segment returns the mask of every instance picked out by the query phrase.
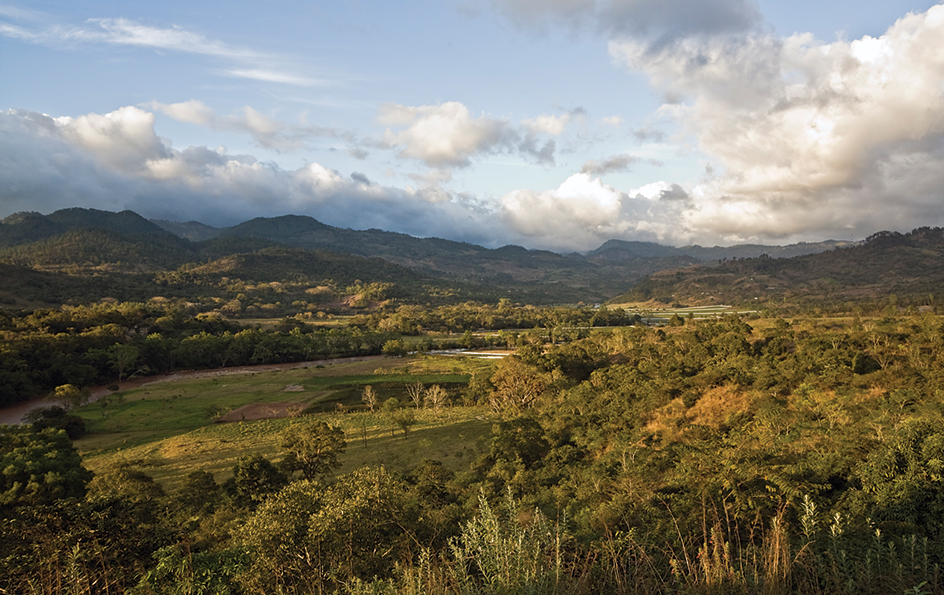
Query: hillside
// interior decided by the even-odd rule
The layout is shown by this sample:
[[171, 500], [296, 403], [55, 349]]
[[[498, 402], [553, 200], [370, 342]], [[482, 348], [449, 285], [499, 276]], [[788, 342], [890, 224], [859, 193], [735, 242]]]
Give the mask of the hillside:
[[16, 213], [0, 221], [0, 247], [11, 247], [51, 238], [72, 231], [90, 229], [105, 230], [127, 235], [165, 233], [163, 229], [133, 212], [128, 210], [117, 213], [94, 209], [70, 208], [57, 211], [48, 215], [31, 212]]
[[658, 254], [645, 254], [613, 261], [586, 258], [580, 254], [562, 255], [551, 251], [533, 250], [511, 245], [495, 249], [488, 249], [478, 245], [435, 238], [417, 238], [405, 234], [372, 229], [361, 231], [333, 227], [306, 216], [287, 215], [273, 218], [257, 218], [222, 231], [216, 240], [227, 238], [257, 238], [309, 249], [317, 249], [380, 258], [421, 272], [431, 276], [499, 287], [518, 292], [537, 293], [559, 301], [601, 301], [623, 290], [645, 275], [661, 269], [683, 266], [697, 262], [694, 258], [664, 250]]
[[223, 230], [212, 227], [196, 221], [183, 222], [179, 222], [156, 219], [152, 219], [151, 222], [176, 235], [194, 242], [198, 242], [210, 239], [217, 236]]
[[854, 246], [855, 242], [829, 240], [824, 242], [791, 244], [786, 246], [780, 246], [753, 244], [743, 244], [731, 246], [704, 247], [697, 245], [678, 247], [667, 246], [651, 242], [609, 240], [598, 248], [585, 254], [588, 259], [595, 260], [617, 261], [640, 258], [657, 258], [673, 256], [683, 256], [703, 261], [717, 261], [735, 258], [753, 258], [765, 255], [774, 258], [787, 258], [804, 255], [820, 253], [838, 248]]
[[195, 253], [194, 247], [189, 242], [162, 230], [143, 232], [132, 235], [103, 228], [90, 227], [70, 230], [61, 234], [31, 242], [0, 249], [0, 261], [41, 270], [104, 270], [126, 272], [147, 272], [175, 268], [193, 258]]
[[[68, 209], [48, 215], [21, 212], [0, 222], [0, 262], [38, 270], [64, 272], [85, 277], [107, 274], [156, 274], [164, 285], [180, 270], [222, 259], [246, 265], [248, 261], [229, 258], [279, 247], [323, 253], [306, 264], [295, 262], [287, 268], [269, 257], [266, 266], [250, 271], [231, 272], [228, 276], [256, 282], [290, 280], [301, 276], [314, 279], [334, 278], [389, 283], [395, 278], [412, 287], [418, 287], [416, 279], [427, 279], [438, 295], [493, 300], [503, 297], [535, 303], [601, 302], [622, 292], [645, 275], [659, 270], [693, 264], [696, 260], [680, 255], [657, 257], [625, 258], [617, 262], [589, 260], [578, 254], [566, 255], [514, 246], [488, 249], [477, 245], [434, 238], [421, 238], [373, 229], [364, 231], [336, 228], [302, 216], [259, 218], [222, 230], [196, 223], [150, 222], [132, 212], [112, 213], [90, 209]], [[144, 299], [156, 290], [135, 280], [140, 289], [129, 297]], [[348, 257], [334, 260], [326, 273], [324, 255], [328, 252]], [[379, 265], [363, 259], [379, 259], [393, 267], [379, 275]], [[185, 277], [205, 288], [220, 281]], [[279, 271], [285, 271], [289, 278], [278, 278]], [[298, 252], [291, 252], [293, 259], [298, 260]]]
[[944, 229], [924, 227], [905, 234], [894, 232], [880, 232], [872, 235], [861, 244], [820, 253], [782, 259], [766, 257], [732, 260], [713, 266], [701, 265], [681, 269], [656, 272], [641, 282], [628, 293], [615, 298], [612, 302], [645, 301], [680, 301], [693, 304], [719, 302], [728, 303], [762, 302], [773, 300], [851, 300], [891, 295], [927, 297], [941, 292], [944, 282]]
[[[937, 282], [927, 275], [939, 250], [927, 236], [940, 235], [936, 230], [909, 234], [875, 234], [865, 246], [835, 241], [784, 246], [747, 245], [707, 248], [695, 245], [678, 248], [654, 243], [611, 240], [587, 254], [562, 254], [510, 245], [495, 249], [437, 238], [422, 238], [374, 229], [358, 230], [336, 228], [305, 216], [260, 217], [222, 230], [194, 222], [149, 221], [128, 210], [118, 213], [73, 207], [47, 215], [22, 212], [0, 221], [0, 262], [47, 272], [63, 272], [87, 280], [104, 275], [133, 275], [137, 277], [109, 277], [109, 285], [122, 287], [124, 299], [145, 299], [168, 287], [186, 294], [188, 282], [195, 294], [231, 299], [222, 278], [238, 279], [242, 283], [294, 282], [303, 278], [317, 284], [328, 278], [346, 286], [354, 282], [399, 284], [412, 300], [431, 293], [451, 299], [482, 299], [492, 301], [505, 297], [521, 302], [544, 304], [633, 300], [685, 301], [694, 303], [763, 301], [775, 296], [864, 297], [896, 287], [901, 293], [933, 292]], [[88, 299], [101, 291], [90, 289], [71, 299]], [[237, 267], [222, 274], [206, 272], [224, 265]], [[274, 253], [289, 260], [281, 263]]]

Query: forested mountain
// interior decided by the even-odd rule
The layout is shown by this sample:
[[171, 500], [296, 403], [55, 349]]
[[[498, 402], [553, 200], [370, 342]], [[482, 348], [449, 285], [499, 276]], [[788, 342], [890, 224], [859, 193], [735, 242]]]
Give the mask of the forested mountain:
[[[111, 213], [89, 209], [69, 209], [46, 216], [35, 213], [22, 213], [6, 218], [0, 226], [0, 262], [39, 270], [87, 275], [160, 273], [161, 279], [182, 278], [168, 273], [239, 254], [244, 255], [279, 246], [347, 255], [325, 268], [325, 256], [303, 257], [292, 251], [295, 262], [292, 279], [301, 274], [312, 279], [358, 279], [366, 283], [391, 282], [391, 268], [380, 277], [371, 277], [380, 269], [359, 258], [377, 258], [400, 267], [396, 276], [405, 284], [416, 286], [416, 279], [429, 278], [442, 288], [435, 293], [492, 299], [506, 297], [537, 303], [600, 302], [625, 290], [644, 275], [666, 268], [685, 266], [697, 261], [684, 256], [625, 258], [618, 262], [588, 260], [580, 255], [566, 255], [514, 246], [493, 249], [435, 238], [416, 238], [404, 234], [374, 230], [359, 231], [330, 227], [309, 217], [293, 216], [255, 219], [222, 231], [197, 223], [150, 222], [131, 212]], [[239, 265], [226, 276], [246, 282], [261, 282], [260, 270], [242, 271], [247, 260], [230, 261]], [[285, 269], [278, 263], [270, 263], [263, 276], [273, 282], [272, 272]], [[139, 299], [144, 296], [125, 295], [125, 299]], [[186, 238], [205, 238], [212, 238], [194, 242]], [[298, 258], [309, 262], [299, 266]], [[339, 273], [340, 262], [346, 269]]]
[[[943, 242], [940, 230], [923, 228], [907, 234], [880, 232], [862, 243], [833, 241], [780, 247], [756, 245], [705, 248], [698, 246], [676, 248], [653, 243], [612, 240], [586, 254], [563, 254], [511, 245], [496, 249], [436, 238], [421, 238], [373, 229], [361, 231], [333, 227], [306, 216], [259, 218], [222, 230], [196, 223], [151, 222], [128, 210], [119, 213], [75, 208], [49, 214], [19, 213], [0, 221], [0, 262], [36, 270], [83, 276], [99, 289], [77, 290], [82, 299], [123, 296], [119, 299], [146, 299], [160, 287], [185, 293], [185, 283], [198, 283], [200, 296], [211, 290], [228, 300], [222, 279], [245, 284], [306, 279], [316, 286], [327, 280], [347, 287], [354, 281], [397, 284], [416, 300], [421, 294], [493, 300], [503, 297], [530, 303], [563, 303], [617, 301], [760, 303], [791, 297], [856, 299], [890, 291], [904, 295], [933, 294], [944, 278], [939, 264]], [[22, 285], [25, 299], [45, 301], [47, 294]], [[97, 296], [102, 285], [118, 289]], [[76, 277], [61, 284], [75, 287]], [[197, 238], [214, 237], [193, 242], [181, 235]]]
[[754, 301], [810, 299], [825, 300], [848, 300], [891, 295], [923, 296], [930, 300], [944, 288], [944, 229], [924, 227], [905, 234], [884, 231], [874, 234], [858, 245], [793, 258], [777, 259], [764, 256], [748, 259], [732, 259], [715, 266], [700, 265], [678, 270], [656, 272], [648, 277], [627, 294], [615, 298], [613, 302], [658, 300], [663, 301], [740, 303]]
[[151, 222], [172, 233], [186, 239], [196, 242], [210, 239], [220, 234], [222, 230], [218, 228], [212, 227], [196, 221], [180, 222], [156, 219], [152, 219]]
[[94, 209], [70, 208], [57, 211], [48, 215], [31, 212], [16, 213], [0, 221], [0, 246], [9, 247], [51, 238], [72, 231], [90, 229], [106, 230], [123, 234], [165, 234], [163, 229], [131, 211], [127, 210], [117, 213]]
[[651, 242], [609, 240], [598, 248], [587, 253], [586, 257], [591, 259], [616, 261], [637, 258], [647, 258], [677, 256], [684, 256], [703, 261], [716, 261], [735, 258], [752, 258], [764, 255], [775, 258], [784, 258], [824, 252], [837, 248], [853, 246], [857, 242], [828, 240], [823, 242], [790, 244], [786, 246], [778, 246], [754, 244], [742, 244], [731, 246], [704, 247], [697, 245], [691, 245], [676, 248]]

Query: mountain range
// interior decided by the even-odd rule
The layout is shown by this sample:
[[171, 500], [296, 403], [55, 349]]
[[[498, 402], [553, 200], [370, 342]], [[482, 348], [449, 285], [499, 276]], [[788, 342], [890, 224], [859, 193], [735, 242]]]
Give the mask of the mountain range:
[[[216, 228], [192, 221], [184, 223], [146, 219], [131, 211], [112, 212], [72, 207], [46, 215], [32, 212], [14, 214], [0, 221], [0, 263], [6, 264], [6, 277], [19, 279], [22, 287], [54, 285], [49, 277], [31, 277], [29, 273], [95, 276], [114, 275], [194, 281], [201, 275], [261, 284], [302, 277], [316, 283], [328, 278], [334, 282], [393, 282], [438, 293], [448, 286], [469, 298], [510, 297], [537, 303], [600, 302], [612, 299], [682, 299], [699, 302], [765, 299], [777, 292], [835, 293], [837, 286], [850, 295], [896, 286], [905, 291], [936, 284], [928, 275], [940, 247], [935, 240], [940, 231], [926, 228], [906, 234], [878, 233], [862, 243], [834, 241], [776, 246], [747, 244], [724, 247], [668, 246], [650, 242], [611, 240], [590, 252], [562, 254], [510, 245], [495, 249], [438, 238], [422, 238], [376, 229], [356, 230], [333, 227], [306, 216], [259, 217], [228, 228]], [[884, 257], [904, 259], [905, 264], [892, 266], [899, 278], [890, 281], [887, 269], [875, 264], [879, 247]], [[864, 280], [885, 280], [864, 288]]]

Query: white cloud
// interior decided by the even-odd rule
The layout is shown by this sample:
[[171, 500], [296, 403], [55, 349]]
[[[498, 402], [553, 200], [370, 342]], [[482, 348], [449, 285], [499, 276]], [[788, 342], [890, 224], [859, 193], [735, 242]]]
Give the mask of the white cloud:
[[188, 100], [188, 101], [171, 104], [166, 104], [158, 102], [150, 102], [147, 106], [151, 109], [158, 111], [177, 121], [194, 124], [208, 126], [214, 123], [217, 119], [214, 110], [198, 100]]
[[529, 132], [536, 134], [546, 134], [554, 136], [560, 136], [565, 130], [567, 125], [570, 121], [571, 117], [568, 113], [561, 116], [542, 115], [535, 118], [522, 120], [522, 125], [524, 125]]
[[598, 246], [608, 239], [623, 237], [661, 241], [674, 241], [686, 235], [673, 223], [685, 206], [678, 201], [660, 200], [665, 191], [675, 189], [665, 183], [649, 197], [640, 191], [624, 193], [585, 173], [578, 173], [571, 176], [556, 189], [548, 191], [517, 190], [502, 197], [501, 220], [513, 231], [526, 239], [528, 245], [557, 249], [584, 250]]
[[[11, 110], [0, 113], [0, 216], [23, 210], [50, 211], [75, 205], [113, 210], [131, 209], [149, 217], [193, 219], [216, 225], [230, 225], [256, 216], [277, 216], [289, 213], [308, 214], [329, 224], [360, 229], [375, 227], [426, 236], [432, 235], [486, 244], [497, 244], [507, 237], [507, 231], [488, 222], [488, 211], [436, 187], [402, 189], [364, 182], [364, 177], [347, 177], [317, 162], [291, 171], [246, 155], [228, 155], [225, 150], [194, 146], [179, 151], [162, 145], [153, 129], [154, 115], [137, 107], [125, 107], [108, 114], [55, 118], [41, 114]], [[200, 105], [178, 106], [178, 115], [200, 117]]]
[[64, 117], [56, 118], [52, 120], [62, 137], [85, 149], [109, 166], [128, 173], [146, 173], [148, 162], [167, 158], [166, 149], [154, 132], [154, 114], [129, 106], [104, 115], [90, 114], [76, 118]]
[[220, 71], [227, 76], [252, 80], [298, 86], [328, 85], [329, 81], [301, 74], [286, 66], [291, 60], [283, 57], [229, 44], [180, 27], [163, 28], [146, 25], [124, 18], [91, 19], [80, 25], [53, 25], [31, 29], [7, 23], [0, 23], [0, 35], [24, 41], [49, 45], [57, 45], [83, 43], [135, 47], [205, 56], [228, 62], [233, 65]]
[[[574, 118], [573, 113], [557, 117], [545, 115], [523, 120], [519, 127], [506, 120], [486, 116], [474, 117], [466, 106], [458, 102], [447, 102], [437, 105], [407, 106], [390, 103], [380, 107], [377, 122], [389, 126], [383, 135], [382, 146], [397, 150], [398, 157], [418, 160], [433, 168], [464, 167], [470, 165], [474, 156], [502, 153], [515, 153], [544, 165], [554, 165], [555, 141], [545, 137], [560, 135]], [[574, 111], [581, 119], [582, 109]]]
[[507, 121], [484, 117], [474, 118], [466, 106], [458, 102], [448, 102], [443, 104], [414, 107], [392, 104], [386, 104], [380, 108], [378, 120], [383, 124], [407, 128], [396, 131], [388, 127], [382, 139], [388, 147], [399, 149], [398, 156], [420, 160], [432, 167], [465, 166], [470, 165], [470, 157], [476, 154], [497, 151], [507, 146], [511, 130]]
[[352, 134], [346, 131], [307, 124], [287, 124], [274, 119], [249, 106], [245, 106], [230, 115], [220, 116], [214, 110], [198, 100], [169, 104], [153, 101], [143, 105], [178, 121], [205, 126], [218, 130], [242, 131], [250, 134], [259, 146], [281, 150], [290, 151], [304, 147], [306, 141], [321, 137], [342, 139], [353, 144], [357, 141]]
[[243, 69], [231, 69], [224, 71], [227, 75], [238, 78], [250, 79], [254, 80], [300, 86], [320, 86], [332, 84], [328, 81], [285, 72], [256, 68], [245, 68]]
[[716, 166], [717, 175], [691, 191], [698, 204], [684, 214], [684, 226], [703, 234], [720, 234], [731, 240], [819, 235], [847, 229], [864, 233], [893, 226], [900, 229], [941, 222], [942, 217], [930, 207], [940, 203], [940, 188], [944, 187], [944, 54], [937, 50], [944, 45], [944, 6], [936, 6], [922, 14], [910, 14], [899, 20], [882, 37], [821, 43], [808, 34], [779, 39], [767, 34], [685, 38], [655, 51], [645, 43], [629, 40], [611, 42], [611, 55], [631, 68], [645, 72], [656, 87], [676, 101], [663, 107], [662, 112], [675, 118]]

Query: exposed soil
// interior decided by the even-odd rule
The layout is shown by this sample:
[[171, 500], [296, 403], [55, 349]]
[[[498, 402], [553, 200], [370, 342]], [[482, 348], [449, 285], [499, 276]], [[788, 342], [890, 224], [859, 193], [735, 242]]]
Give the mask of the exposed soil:
[[214, 423], [222, 423], [244, 421], [251, 421], [264, 419], [281, 418], [296, 416], [305, 408], [305, 404], [292, 402], [283, 402], [279, 403], [253, 403], [234, 410], [216, 419]]

